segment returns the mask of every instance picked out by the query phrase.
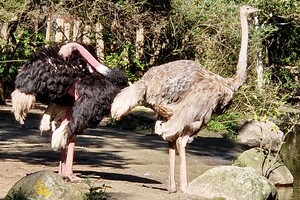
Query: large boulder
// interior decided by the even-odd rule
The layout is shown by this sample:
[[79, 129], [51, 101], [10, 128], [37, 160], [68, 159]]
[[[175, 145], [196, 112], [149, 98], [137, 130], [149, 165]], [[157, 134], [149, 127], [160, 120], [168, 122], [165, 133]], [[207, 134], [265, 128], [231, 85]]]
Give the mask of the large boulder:
[[189, 185], [188, 190], [188, 194], [195, 195], [205, 198], [213, 199], [220, 198], [228, 200], [253, 199], [258, 200], [273, 200], [278, 199], [276, 187], [269, 180], [262, 176], [256, 174], [253, 168], [244, 167], [228, 166], [221, 166], [209, 170], [203, 174], [192, 181]]
[[17, 182], [9, 191], [5, 199], [15, 199], [17, 196], [20, 199], [25, 199], [48, 200], [74, 200], [74, 199], [78, 200], [82, 200], [86, 199], [86, 195], [78, 188], [72, 185], [71, 183], [64, 181], [62, 177], [57, 174], [53, 172], [48, 170], [41, 171], [35, 172], [24, 177]]
[[270, 121], [263, 122], [265, 121], [250, 120], [252, 121], [245, 122], [242, 126], [238, 132], [238, 134], [237, 139], [240, 143], [245, 144], [251, 147], [259, 147], [270, 150], [275, 151], [279, 151], [284, 138], [284, 134], [275, 123], [274, 123]]
[[268, 151], [264, 151], [258, 148], [253, 148], [244, 152], [235, 160], [234, 165], [244, 167], [250, 167], [254, 168], [257, 174], [262, 175], [266, 177], [272, 182], [276, 185], [289, 185], [293, 184], [294, 179], [293, 176], [287, 167], [277, 158], [273, 155], [268, 153]]

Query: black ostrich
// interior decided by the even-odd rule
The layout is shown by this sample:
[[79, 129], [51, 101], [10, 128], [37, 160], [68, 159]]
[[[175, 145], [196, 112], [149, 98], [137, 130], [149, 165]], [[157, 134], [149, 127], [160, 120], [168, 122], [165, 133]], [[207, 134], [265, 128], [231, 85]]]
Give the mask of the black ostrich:
[[51, 116], [62, 117], [61, 123], [59, 127], [52, 126], [53, 132], [51, 144], [53, 149], [57, 150], [61, 150], [61, 159], [59, 167], [59, 175], [70, 178], [71, 181], [77, 179], [73, 174], [73, 163], [76, 134], [82, 133], [84, 129], [97, 126], [103, 117], [109, 114], [112, 101], [119, 91], [127, 85], [128, 81], [124, 72], [117, 69], [110, 69], [97, 61], [84, 47], [77, 43], [69, 43], [60, 48], [57, 46], [45, 47], [34, 53], [31, 56], [25, 63], [17, 77], [15, 83], [15, 90], [12, 94], [12, 107], [16, 120], [23, 124], [27, 113], [30, 109], [36, 100], [49, 105], [45, 112], [40, 128], [41, 131], [46, 131], [50, 129], [50, 124]]

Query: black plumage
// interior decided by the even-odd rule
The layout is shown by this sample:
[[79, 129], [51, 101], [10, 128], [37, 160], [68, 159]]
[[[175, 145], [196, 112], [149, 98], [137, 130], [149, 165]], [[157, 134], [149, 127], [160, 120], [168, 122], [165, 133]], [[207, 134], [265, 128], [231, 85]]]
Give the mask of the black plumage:
[[35, 96], [38, 101], [45, 103], [53, 102], [59, 105], [70, 106], [74, 103], [74, 97], [68, 94], [68, 91], [71, 86], [76, 80], [78, 78], [83, 77], [87, 74], [89, 74], [87, 63], [76, 51], [70, 57], [65, 60], [60, 56], [58, 55], [59, 47], [57, 46], [53, 46], [47, 48], [45, 47], [33, 53], [25, 63], [22, 68], [20, 72], [16, 78], [15, 84], [15, 88], [26, 94], [31, 94]]
[[75, 89], [78, 93], [79, 97], [76, 101], [72, 109], [72, 117], [70, 121], [70, 132], [77, 134], [81, 133], [87, 127], [96, 127], [103, 117], [109, 115], [111, 106], [113, 99], [119, 92], [119, 88], [117, 87], [102, 75], [100, 74], [89, 74], [84, 77], [78, 80], [75, 85]]
[[[69, 125], [71, 133], [77, 134], [89, 127], [95, 127], [100, 122], [102, 118], [110, 113], [110, 106], [113, 99], [119, 91], [121, 89], [127, 86], [127, 78], [124, 72], [118, 69], [113, 69], [106, 77], [96, 71], [90, 72], [88, 63], [77, 50], [74, 50], [70, 56], [65, 59], [58, 54], [59, 50], [59, 46], [54, 46], [50, 47], [45, 47], [32, 54], [23, 66], [15, 81], [15, 88], [22, 92], [22, 93], [34, 95], [37, 101], [47, 104], [51, 102], [61, 106], [67, 106], [72, 107], [72, 116]], [[69, 94], [69, 89], [75, 84], [75, 89], [80, 98], [76, 102], [74, 96]]]
[[[89, 52], [82, 45], [75, 43], [69, 43], [61, 47], [55, 46], [49, 47], [45, 47], [32, 54], [23, 66], [15, 81], [15, 90], [12, 94], [12, 109], [15, 115], [16, 120], [23, 124], [27, 113], [36, 100], [49, 105], [45, 112], [41, 121], [40, 130], [43, 132], [52, 129], [53, 133], [51, 143], [52, 148], [56, 150], [61, 149], [61, 158], [59, 168], [59, 174], [72, 180], [77, 180], [73, 173], [73, 163], [76, 134], [80, 134], [87, 128], [97, 126], [104, 116], [110, 113], [111, 104], [114, 98], [121, 89], [127, 86], [128, 82], [127, 78], [124, 72], [118, 69], [110, 69], [100, 63], [94, 58], [95, 52]], [[61, 120], [60, 126], [56, 127], [51, 121], [51, 117], [56, 121]]]

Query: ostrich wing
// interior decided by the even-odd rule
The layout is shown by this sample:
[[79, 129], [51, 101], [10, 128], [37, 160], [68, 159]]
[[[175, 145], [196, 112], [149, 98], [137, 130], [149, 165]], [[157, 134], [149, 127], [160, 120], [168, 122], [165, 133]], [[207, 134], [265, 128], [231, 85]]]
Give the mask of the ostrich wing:
[[187, 135], [191, 136], [201, 129], [204, 125], [208, 123], [213, 113], [221, 111], [228, 105], [233, 95], [233, 92], [228, 86], [212, 81], [203, 80], [200, 84], [193, 86], [189, 93], [179, 102], [175, 105], [172, 106], [173, 114], [166, 123], [161, 123], [161, 126], [158, 126], [156, 132], [164, 137], [164, 139], [171, 141], [179, 136]]
[[68, 90], [70, 86], [74, 83], [76, 78], [82, 76], [82, 74], [86, 74], [88, 71], [87, 65], [83, 59], [75, 53], [66, 61], [58, 55], [58, 47], [55, 46], [51, 47], [43, 48], [38, 51], [33, 53], [23, 66], [20, 72], [16, 78], [15, 84], [15, 88], [26, 94], [30, 94], [36, 96], [38, 101], [46, 102], [56, 100], [55, 103], [72, 105], [73, 98], [68, 95]]
[[233, 91], [228, 85], [226, 80], [219, 76], [210, 72], [194, 61], [184, 60], [172, 62], [152, 68], [138, 81], [132, 85], [126, 88], [119, 93], [115, 99], [111, 109], [112, 117], [118, 119], [132, 108], [137, 105], [140, 100], [144, 100], [161, 116], [167, 121], [163, 123], [159, 121], [155, 127], [155, 132], [161, 135], [166, 139], [171, 141], [175, 139], [180, 135], [192, 135], [210, 120], [212, 114], [220, 110], [224, 109], [231, 99], [233, 95]]
[[75, 88], [78, 93], [79, 99], [76, 100], [72, 109], [73, 109], [70, 126], [70, 132], [76, 134], [81, 134], [85, 128], [90, 127], [96, 127], [103, 117], [109, 115], [112, 101], [119, 91], [120, 90], [103, 76], [103, 75], [95, 73], [96, 74], [88, 74], [83, 78], [79, 80], [75, 83]]

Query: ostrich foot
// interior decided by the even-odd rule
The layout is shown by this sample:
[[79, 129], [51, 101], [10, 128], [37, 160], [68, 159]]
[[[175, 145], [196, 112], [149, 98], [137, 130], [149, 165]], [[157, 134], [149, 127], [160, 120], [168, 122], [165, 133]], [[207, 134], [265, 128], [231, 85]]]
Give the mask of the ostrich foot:
[[69, 181], [72, 182], [82, 182], [83, 180], [83, 179], [73, 174], [74, 175], [68, 176]]
[[187, 191], [187, 187], [188, 189], [187, 183], [182, 183], [184, 184], [180, 186], [181, 192], [186, 193]]
[[73, 173], [72, 165], [70, 166], [69, 166], [64, 162], [60, 161], [59, 170], [59, 175], [65, 179], [71, 182], [79, 182], [83, 180], [83, 179], [77, 176]]
[[65, 170], [60, 170], [59, 173], [60, 176], [67, 180], [71, 182], [79, 182], [83, 180], [83, 179], [77, 176], [72, 172], [74, 171], [70, 172], [68, 171], [64, 169]]
[[177, 192], [176, 185], [169, 185], [168, 188], [168, 192], [171, 193], [176, 193]]
[[83, 179], [79, 177], [74, 174], [64, 175], [61, 174], [62, 177], [67, 180], [71, 182], [82, 182], [83, 180]]

